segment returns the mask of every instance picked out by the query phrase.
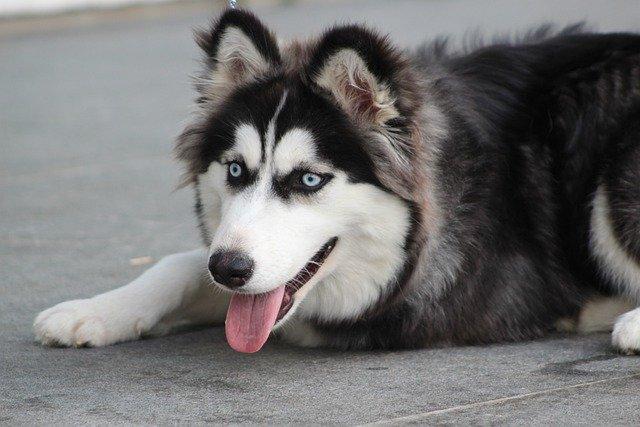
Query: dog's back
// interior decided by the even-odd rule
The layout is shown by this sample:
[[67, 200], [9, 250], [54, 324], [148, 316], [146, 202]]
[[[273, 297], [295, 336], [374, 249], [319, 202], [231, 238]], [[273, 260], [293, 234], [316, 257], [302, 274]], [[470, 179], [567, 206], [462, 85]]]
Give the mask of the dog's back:
[[[434, 103], [447, 115], [448, 133], [433, 150], [437, 159], [431, 161], [433, 181], [426, 184], [438, 189], [436, 198], [442, 226], [416, 256], [418, 267], [407, 281], [367, 319], [357, 323], [356, 334], [350, 338], [355, 328], [346, 329], [337, 344], [367, 342], [374, 346], [419, 346], [437, 341], [467, 343], [522, 339], [542, 335], [564, 318], [579, 320], [579, 310], [600, 295], [622, 294], [640, 297], [640, 36], [629, 34], [583, 34], [577, 26], [552, 36], [544, 29], [516, 43], [502, 42], [460, 54], [448, 51], [444, 43], [433, 43], [420, 49], [415, 57], [428, 84], [427, 103]], [[629, 302], [603, 305], [609, 313], [588, 314], [602, 317], [599, 327], [606, 329], [620, 311], [629, 308]], [[627, 322], [638, 321], [627, 314]], [[619, 344], [624, 348], [633, 347], [629, 343]], [[330, 336], [339, 332], [332, 326]]]

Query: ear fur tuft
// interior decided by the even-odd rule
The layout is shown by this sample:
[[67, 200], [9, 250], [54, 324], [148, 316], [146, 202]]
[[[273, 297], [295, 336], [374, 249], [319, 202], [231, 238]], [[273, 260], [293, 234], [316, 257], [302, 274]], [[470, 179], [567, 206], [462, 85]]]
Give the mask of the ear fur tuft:
[[281, 63], [281, 56], [277, 46], [275, 37], [262, 23], [256, 16], [249, 12], [241, 9], [230, 9], [225, 12], [211, 25], [210, 30], [201, 30], [196, 32], [196, 42], [207, 55], [209, 58], [216, 58], [221, 45], [221, 41], [227, 29], [232, 28], [236, 28], [244, 34], [251, 40], [262, 57], [275, 65]]
[[381, 126], [388, 121], [398, 117], [399, 113], [394, 106], [395, 101], [387, 84], [380, 82], [368, 69], [363, 59], [353, 49], [341, 49], [326, 61], [324, 66], [316, 77], [315, 83], [329, 92], [334, 97], [338, 104], [356, 120], [366, 123], [373, 123]]
[[388, 187], [407, 199], [415, 197], [407, 191], [412, 187], [409, 182], [422, 179], [418, 169], [413, 166], [419, 162], [423, 153], [419, 148], [421, 143], [420, 126], [424, 112], [424, 103], [421, 77], [407, 58], [384, 37], [363, 27], [351, 25], [328, 30], [318, 41], [307, 69], [307, 76], [322, 92], [330, 97], [352, 120], [362, 130], [367, 142], [366, 148], [370, 156], [376, 159], [378, 178]]
[[196, 31], [196, 42], [206, 54], [205, 63], [205, 69], [197, 79], [196, 87], [201, 95], [199, 102], [216, 105], [238, 86], [249, 83], [276, 68], [281, 64], [281, 56], [274, 36], [254, 15], [249, 12], [237, 9], [226, 11], [212, 26], [210, 31]]
[[394, 82], [398, 68], [404, 65], [398, 52], [388, 43], [387, 39], [359, 26], [347, 26], [332, 29], [325, 33], [318, 44], [315, 55], [309, 66], [309, 73], [316, 84], [330, 93], [340, 106], [358, 122], [380, 125], [401, 115], [397, 109]]

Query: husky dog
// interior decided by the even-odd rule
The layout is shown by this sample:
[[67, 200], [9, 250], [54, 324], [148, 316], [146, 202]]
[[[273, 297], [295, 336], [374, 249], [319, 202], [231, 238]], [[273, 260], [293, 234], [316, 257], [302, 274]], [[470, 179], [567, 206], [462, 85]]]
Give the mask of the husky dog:
[[181, 325], [225, 323], [227, 340], [236, 351], [256, 352], [273, 333], [296, 345], [347, 348], [406, 348], [533, 339], [559, 326], [585, 332], [613, 328], [613, 345], [625, 353], [640, 350], [640, 308], [633, 309], [640, 300], [640, 36], [631, 34], [590, 35], [575, 27], [553, 33], [545, 27], [517, 41], [504, 41], [456, 53], [439, 40], [412, 52], [401, 51], [380, 35], [360, 26], [337, 26], [306, 42], [279, 43], [271, 32], [249, 12], [230, 9], [209, 30], [198, 33], [197, 40], [205, 55], [204, 68], [196, 80], [198, 112], [177, 142], [176, 152], [186, 169], [184, 184], [194, 187], [197, 215], [206, 247], [166, 257], [129, 285], [88, 299], [68, 301], [42, 312], [35, 320], [35, 335], [44, 344], [70, 346], [101, 346], [167, 332]]

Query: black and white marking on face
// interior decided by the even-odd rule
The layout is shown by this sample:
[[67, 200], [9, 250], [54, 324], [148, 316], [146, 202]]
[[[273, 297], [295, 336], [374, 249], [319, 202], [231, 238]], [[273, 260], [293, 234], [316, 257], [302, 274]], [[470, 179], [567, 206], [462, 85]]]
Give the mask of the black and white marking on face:
[[309, 195], [322, 189], [334, 176], [331, 172], [332, 166], [318, 157], [312, 132], [300, 127], [293, 127], [275, 137], [277, 120], [287, 100], [288, 93], [286, 89], [282, 94], [273, 116], [266, 127], [243, 123], [237, 127], [233, 145], [221, 155], [220, 162], [227, 167], [227, 185], [237, 193], [261, 181], [264, 189], [270, 189], [284, 200], [294, 195]]
[[[254, 88], [254, 98], [232, 99], [227, 111], [212, 120], [211, 135], [224, 140], [217, 140], [220, 146], [216, 159], [212, 161], [206, 174], [200, 176], [203, 210], [207, 212], [218, 208], [220, 219], [212, 239], [212, 250], [239, 250], [249, 254], [256, 264], [254, 275], [248, 283], [236, 292], [245, 293], [262, 293], [288, 282], [300, 271], [327, 241], [334, 238], [335, 227], [331, 227], [320, 206], [324, 201], [319, 194], [335, 179], [347, 182], [347, 174], [339, 170], [328, 160], [319, 156], [315, 136], [310, 127], [293, 124], [284, 129], [279, 120], [290, 100], [290, 91], [273, 81]], [[289, 263], [274, 263], [272, 257], [275, 253], [279, 259], [287, 259]], [[270, 118], [263, 113], [269, 110]]]
[[[405, 239], [410, 225], [410, 212], [402, 199], [382, 187], [374, 175], [371, 160], [365, 153], [361, 137], [345, 115], [329, 101], [300, 84], [285, 84], [274, 79], [240, 88], [211, 120], [204, 142], [210, 146], [203, 150], [210, 162], [208, 169], [198, 177], [202, 223], [211, 235], [211, 252], [226, 250], [242, 251], [252, 259], [255, 267], [249, 281], [233, 292], [252, 294], [266, 293], [297, 279], [328, 243], [333, 241], [331, 253], [295, 293], [294, 302], [288, 316], [297, 310], [304, 297], [306, 302], [300, 310], [325, 318], [352, 318], [373, 305], [402, 264]], [[349, 287], [338, 286], [344, 281]], [[322, 281], [323, 287], [314, 286]]]
[[333, 177], [332, 170], [338, 169], [345, 173], [351, 182], [365, 182], [380, 186], [360, 136], [344, 114], [330, 102], [300, 84], [294, 84], [286, 88], [282, 82], [275, 80], [250, 85], [237, 91], [210, 121], [204, 136], [206, 141], [202, 150], [207, 162], [217, 162], [231, 167], [227, 182], [230, 188], [237, 192], [256, 184], [259, 177], [270, 178], [270, 190], [285, 200], [293, 196], [312, 195], [329, 183]]

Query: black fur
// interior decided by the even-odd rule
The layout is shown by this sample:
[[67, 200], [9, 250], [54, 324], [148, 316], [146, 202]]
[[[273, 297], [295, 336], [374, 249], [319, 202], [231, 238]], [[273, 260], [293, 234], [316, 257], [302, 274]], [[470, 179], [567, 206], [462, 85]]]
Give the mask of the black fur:
[[630, 256], [640, 263], [640, 144], [640, 107], [630, 113], [626, 121], [631, 125], [624, 126], [622, 131], [615, 137], [618, 143], [605, 167], [603, 181], [606, 187], [611, 207], [611, 214], [615, 235]]
[[461, 56], [442, 54], [437, 60], [424, 56], [425, 49], [414, 58], [426, 74], [436, 78], [437, 99], [431, 100], [447, 111], [453, 132], [441, 148], [437, 179], [444, 195], [439, 199], [448, 215], [447, 235], [457, 239], [465, 259], [446, 295], [434, 301], [419, 295], [420, 290], [402, 287], [401, 298], [390, 299], [369, 316], [350, 323], [328, 324], [322, 326], [331, 345], [349, 348], [417, 347], [437, 343], [477, 343], [532, 338], [546, 333], [560, 317], [575, 316], [583, 301], [597, 291], [611, 292], [612, 284], [602, 275], [589, 250], [589, 221], [594, 192], [598, 183], [607, 183], [616, 233], [628, 252], [637, 258], [640, 239], [640, 79], [640, 37], [632, 34], [566, 34], [546, 40], [484, 47]]
[[[251, 122], [263, 136], [269, 122], [273, 116], [284, 90], [283, 85], [275, 79], [270, 80], [257, 82], [244, 86], [235, 91], [225, 103], [200, 126], [191, 128], [187, 131], [197, 133], [198, 139], [198, 144], [192, 147], [189, 156], [191, 164], [190, 168], [200, 174], [206, 172], [212, 161], [220, 161], [220, 155], [232, 145], [235, 135], [235, 130], [242, 120]], [[245, 101], [251, 99], [250, 104]]]
[[343, 170], [353, 182], [364, 182], [383, 187], [373, 172], [372, 160], [367, 154], [363, 137], [350, 123], [348, 117], [334, 105], [298, 80], [289, 83], [287, 101], [279, 115], [276, 125], [275, 140], [279, 140], [281, 136], [293, 127], [300, 126], [312, 132], [315, 138], [319, 156], [337, 168]]

